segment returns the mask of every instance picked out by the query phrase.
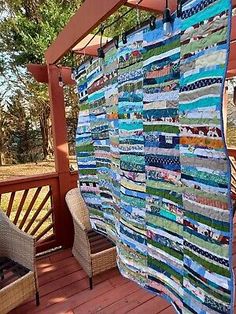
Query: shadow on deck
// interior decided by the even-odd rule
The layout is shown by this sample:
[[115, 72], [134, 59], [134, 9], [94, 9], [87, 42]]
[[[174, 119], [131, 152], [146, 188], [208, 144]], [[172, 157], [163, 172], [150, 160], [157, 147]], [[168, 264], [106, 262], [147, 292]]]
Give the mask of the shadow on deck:
[[[60, 314], [65, 313], [69, 314], [76, 313], [82, 314], [93, 313], [101, 313], [106, 314], [117, 313], [121, 314], [124, 313], [141, 314], [145, 313], [152, 314], [156, 313], [167, 314], [174, 314], [175, 312], [171, 305], [166, 301], [147, 292], [136, 284], [122, 277], [117, 269], [110, 270], [100, 275], [94, 276], [94, 286], [93, 290], [89, 290], [88, 283], [88, 278], [72, 255], [70, 249], [54, 253], [37, 261], [40, 291], [41, 303], [39, 307], [35, 307], [35, 301], [31, 300], [11, 312], [11, 314], [41, 313], [50, 314]], [[236, 235], [234, 241], [233, 262], [236, 271]]]
[[94, 286], [93, 290], [89, 290], [88, 281], [88, 277], [77, 262], [72, 255], [70, 250], [64, 250], [38, 260], [37, 264], [40, 289], [41, 305], [37, 308], [33, 299], [27, 303], [10, 312], [13, 314], [34, 313], [57, 314], [64, 313], [70, 314], [75, 313], [85, 314], [86, 313], [120, 313], [133, 313], [137, 314], [146, 313], [150, 314], [154, 313], [171, 314], [175, 312], [170, 305], [166, 301], [147, 292], [136, 284], [122, 277], [117, 269], [110, 270], [100, 275], [94, 276]]

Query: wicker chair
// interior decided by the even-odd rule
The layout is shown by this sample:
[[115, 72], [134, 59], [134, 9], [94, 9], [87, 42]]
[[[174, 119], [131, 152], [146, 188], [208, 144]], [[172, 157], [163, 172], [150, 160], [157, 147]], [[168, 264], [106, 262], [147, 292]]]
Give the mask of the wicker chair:
[[76, 188], [69, 191], [66, 195], [66, 202], [71, 213], [73, 219], [74, 227], [74, 242], [72, 252], [73, 254], [89, 277], [89, 281], [90, 289], [92, 289], [93, 285], [92, 279], [94, 275], [98, 274], [114, 267], [116, 267], [116, 249], [114, 244], [108, 239], [103, 235], [93, 230], [89, 218], [89, 214], [88, 209], [82, 197], [78, 188]]
[[39, 301], [38, 284], [35, 263], [35, 240], [32, 236], [28, 235], [16, 227], [0, 209], [0, 313], [3, 314], [7, 313], [25, 301], [32, 296], [36, 296], [36, 304], [39, 305]]

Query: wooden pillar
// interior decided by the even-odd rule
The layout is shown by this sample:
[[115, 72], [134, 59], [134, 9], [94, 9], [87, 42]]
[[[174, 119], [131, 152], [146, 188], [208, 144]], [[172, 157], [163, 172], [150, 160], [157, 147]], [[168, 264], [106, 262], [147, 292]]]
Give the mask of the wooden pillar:
[[60, 68], [54, 65], [48, 65], [48, 73], [50, 104], [52, 124], [53, 142], [54, 147], [55, 165], [56, 171], [58, 174], [59, 179], [58, 196], [55, 196], [54, 203], [55, 232], [58, 243], [61, 243], [65, 247], [71, 246], [73, 237], [73, 229], [71, 216], [65, 202], [65, 193], [71, 188], [70, 183], [71, 180], [69, 166], [69, 152], [67, 134], [67, 129], [65, 113], [64, 96], [63, 87], [59, 87]]
[[223, 113], [222, 117], [223, 116], [224, 132], [225, 139], [227, 140], [227, 118], [228, 96], [228, 88], [226, 84], [225, 83], [224, 93], [223, 102], [223, 106], [222, 111], [223, 109]]

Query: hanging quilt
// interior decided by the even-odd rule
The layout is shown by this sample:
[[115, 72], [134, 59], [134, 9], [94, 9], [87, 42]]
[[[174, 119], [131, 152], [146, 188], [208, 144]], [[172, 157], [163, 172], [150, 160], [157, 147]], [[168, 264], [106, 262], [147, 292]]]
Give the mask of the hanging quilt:
[[126, 43], [120, 42], [117, 49], [112, 41], [105, 46], [105, 59], [94, 59], [81, 65], [76, 72], [77, 83], [80, 102], [80, 111], [76, 138], [79, 175], [79, 183], [82, 195], [89, 209], [91, 221], [94, 228], [112, 238], [117, 244], [118, 266], [122, 274], [138, 283], [148, 290], [165, 298], [172, 303], [178, 313], [233, 313], [234, 285], [232, 267], [232, 243], [233, 221], [230, 197], [230, 167], [223, 133], [222, 112], [222, 97], [228, 57], [231, 14], [231, 0], [192, 0], [183, 2], [181, 17], [173, 15], [172, 36], [164, 36], [162, 20], [157, 20], [155, 30], [145, 26], [129, 34]]

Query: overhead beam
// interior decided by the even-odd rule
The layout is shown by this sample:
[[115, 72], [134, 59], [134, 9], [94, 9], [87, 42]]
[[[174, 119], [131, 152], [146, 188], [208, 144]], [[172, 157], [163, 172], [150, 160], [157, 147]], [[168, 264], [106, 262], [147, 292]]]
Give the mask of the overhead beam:
[[[47, 83], [49, 82], [48, 75], [48, 69], [46, 64], [41, 65], [39, 64], [28, 64], [27, 67], [27, 69], [32, 75], [37, 82], [43, 83]], [[60, 67], [59, 71], [61, 74], [63, 82], [66, 85], [74, 85], [75, 83], [75, 81], [71, 79], [71, 68], [69, 67]]]
[[[163, 12], [165, 8], [166, 2], [165, 0], [158, 0], [160, 1], [154, 0], [143, 0], [138, 6], [140, 9], [148, 11], [153, 11], [158, 13]], [[169, 0], [169, 6], [172, 11], [175, 11], [177, 6], [177, 0]], [[127, 4], [126, 5], [130, 7], [137, 7], [138, 0], [127, 0]], [[232, 0], [232, 5], [234, 9], [236, 6], [236, 0]]]
[[[99, 5], [94, 5], [94, 0], [86, 0], [71, 19], [61, 32], [56, 39], [50, 46], [47, 50], [45, 54], [46, 60], [48, 64], [53, 64], [57, 62], [71, 49], [88, 35], [95, 28], [108, 17], [115, 12], [118, 8], [124, 4], [133, 7], [137, 6], [137, 0], [99, 0]], [[165, 5], [165, 0], [143, 0], [138, 6], [141, 9], [151, 11], [159, 12], [163, 12]], [[177, 0], [169, 0], [169, 5], [173, 12], [176, 8], [176, 4]], [[232, 28], [232, 38], [236, 41], [236, 27]], [[232, 24], [234, 26], [236, 23], [236, 17], [233, 17]], [[232, 0], [233, 7], [236, 7], [236, 0]]]
[[[28, 64], [27, 67], [28, 71], [32, 74], [36, 81], [43, 83], [48, 83], [48, 74], [47, 65], [33, 64]], [[236, 47], [236, 41], [232, 41], [230, 47], [230, 51], [227, 77], [230, 78], [228, 77], [236, 76], [236, 53], [235, 55]], [[71, 79], [71, 68], [67, 67], [61, 67], [60, 69], [62, 78], [65, 85], [74, 85], [75, 81]], [[95, 51], [93, 45], [92, 47], [88, 47], [86, 54], [92, 55], [94, 54], [95, 56]], [[231, 38], [235, 40], [233, 33], [236, 29], [236, 23], [233, 22], [232, 34]], [[76, 50], [75, 48], [75, 52], [77, 52]]]
[[48, 64], [54, 64], [60, 60], [65, 54], [79, 42], [93, 30], [102, 23], [105, 19], [111, 15], [120, 7], [125, 4], [127, 0], [99, 0], [99, 2], [94, 0], [86, 0], [77, 11], [55, 40], [46, 51], [45, 56], [46, 60]]
[[[71, 50], [78, 54], [82, 54], [92, 56], [97, 56], [97, 50], [100, 46], [101, 41], [101, 37], [102, 36], [98, 35], [89, 34], [74, 47]], [[111, 38], [103, 36], [102, 39], [102, 45], [104, 45], [109, 41], [113, 38]], [[90, 41], [89, 46], [88, 44], [85, 48], [86, 44]]]
[[[138, 5], [139, 9], [140, 9], [148, 11], [152, 11], [157, 13], [161, 13], [164, 11], [166, 3], [165, 0], [160, 1], [152, 0], [144, 0]], [[175, 11], [177, 6], [177, 0], [169, 0], [169, 6], [172, 11]], [[133, 7], [137, 7], [138, 0], [128, 0], [126, 4], [128, 6]]]
[[[118, 8], [124, 4], [126, 4], [133, 7], [137, 6], [137, 0], [99, 0], [99, 6], [93, 4], [95, 0], [86, 0], [71, 19], [69, 22], [59, 34], [55, 41], [50, 45], [45, 54], [46, 60], [48, 64], [53, 64], [59, 61], [62, 56], [63, 56], [71, 49], [88, 35], [95, 28], [108, 17], [115, 12]], [[158, 1], [154, 0], [144, 0], [139, 4], [139, 8], [158, 12], [163, 12], [165, 5], [165, 0]], [[232, 22], [233, 27], [232, 32], [231, 40], [236, 40], [236, 17], [233, 17]], [[169, 0], [169, 5], [173, 11], [176, 9], [176, 4], [177, 0]], [[232, 0], [233, 7], [236, 7], [236, 0]]]

